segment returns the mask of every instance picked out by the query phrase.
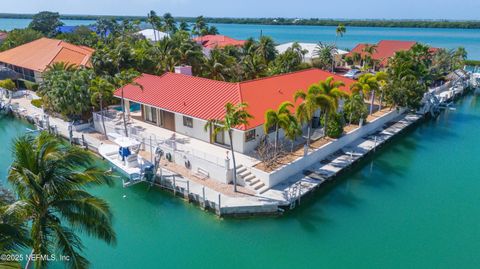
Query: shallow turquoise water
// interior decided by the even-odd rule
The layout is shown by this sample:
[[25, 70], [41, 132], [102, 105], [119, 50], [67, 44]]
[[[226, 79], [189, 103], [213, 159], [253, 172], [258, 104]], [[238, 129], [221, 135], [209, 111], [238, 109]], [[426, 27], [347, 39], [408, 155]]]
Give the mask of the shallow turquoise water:
[[[281, 217], [246, 219], [220, 219], [161, 191], [140, 185], [125, 190], [119, 184], [113, 188], [97, 188], [92, 191], [107, 200], [113, 207], [115, 218], [115, 229], [118, 234], [118, 246], [112, 247], [85, 237], [86, 253], [94, 268], [312, 268], [444, 268], [477, 268], [480, 263], [480, 144], [478, 139], [480, 131], [480, 97], [469, 96], [457, 104], [457, 110], [444, 113], [437, 119], [421, 123], [360, 164], [350, 172], [303, 201], [301, 206]], [[0, 178], [4, 178], [11, 159], [8, 145], [13, 137], [24, 132], [27, 125], [18, 121], [0, 119], [0, 140], [4, 146], [0, 147]], [[52, 268], [64, 268], [59, 263]]]
[[[462, 46], [466, 48], [469, 53], [469, 59], [480, 59], [480, 29], [441, 29], [419, 28], [396, 28], [374, 27], [347, 27], [347, 33], [343, 38], [339, 38], [338, 43], [339, 48], [345, 48], [352, 49], [357, 43], [373, 43], [383, 39], [398, 40], [410, 40], [422, 42], [433, 46], [451, 49]], [[251, 37], [258, 37], [261, 33], [273, 37], [277, 43], [282, 43], [295, 41], [302, 42], [333, 42], [335, 38], [335, 27], [319, 26], [288, 26], [233, 24], [213, 24], [219, 29], [220, 33], [237, 38], [243, 39]], [[0, 18], [0, 29], [4, 29], [9, 30], [15, 28], [22, 28], [27, 26], [30, 21], [29, 19], [4, 19]], [[96, 22], [89, 20], [64, 20], [66, 25], [87, 25]]]

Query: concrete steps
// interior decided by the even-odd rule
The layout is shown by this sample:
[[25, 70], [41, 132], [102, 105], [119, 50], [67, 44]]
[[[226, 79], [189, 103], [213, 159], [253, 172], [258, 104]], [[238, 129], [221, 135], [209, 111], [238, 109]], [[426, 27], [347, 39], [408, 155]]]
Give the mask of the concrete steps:
[[268, 189], [264, 183], [259, 179], [254, 176], [245, 166], [241, 165], [240, 165], [236, 167], [237, 177], [241, 177], [245, 183], [245, 187], [252, 190], [256, 191], [258, 194], [261, 190], [261, 194], [262, 193], [268, 190]]

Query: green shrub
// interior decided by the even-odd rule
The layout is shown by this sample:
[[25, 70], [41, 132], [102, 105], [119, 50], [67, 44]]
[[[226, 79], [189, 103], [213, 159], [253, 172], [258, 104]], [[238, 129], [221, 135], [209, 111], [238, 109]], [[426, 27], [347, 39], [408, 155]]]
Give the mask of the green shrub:
[[[342, 136], [344, 130], [343, 129], [345, 125], [345, 121], [342, 114], [336, 113], [328, 116], [327, 131], [326, 135], [331, 138], [338, 138]], [[325, 120], [323, 117], [322, 122], [324, 126], [324, 122]]]
[[16, 86], [14, 82], [10, 79], [6, 79], [4, 80], [0, 80], [0, 88], [2, 88], [12, 91], [16, 89]]
[[41, 108], [43, 104], [43, 100], [41, 99], [35, 99], [31, 101], [31, 104], [36, 107], [39, 108]]

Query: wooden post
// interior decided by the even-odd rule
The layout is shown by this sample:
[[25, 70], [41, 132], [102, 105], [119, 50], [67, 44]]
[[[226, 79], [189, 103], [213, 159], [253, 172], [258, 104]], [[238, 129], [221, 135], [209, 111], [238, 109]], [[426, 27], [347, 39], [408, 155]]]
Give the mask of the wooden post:
[[202, 187], [203, 200], [202, 205], [203, 209], [207, 208], [206, 207], [205, 191], [205, 187]]
[[174, 196], [176, 195], [176, 185], [175, 176], [173, 176], [173, 182]]
[[184, 197], [188, 200], [186, 201], [190, 201], [189, 196], [190, 198], [189, 193], [190, 193], [189, 188], [190, 190], [189, 185], [189, 180], [187, 180], [187, 190], [186, 197]]
[[219, 192], [218, 197], [218, 203], [217, 207], [218, 205], [217, 211], [217, 215], [220, 216], [221, 216], [221, 195]]

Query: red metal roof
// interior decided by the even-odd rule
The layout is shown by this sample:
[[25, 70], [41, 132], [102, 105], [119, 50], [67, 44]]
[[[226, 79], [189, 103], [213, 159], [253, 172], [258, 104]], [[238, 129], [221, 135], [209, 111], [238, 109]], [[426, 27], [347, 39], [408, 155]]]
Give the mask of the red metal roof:
[[41, 38], [36, 40], [8, 50], [0, 52], [0, 62], [2, 62], [37, 71], [42, 72], [50, 65], [57, 62], [63, 62], [79, 66], [90, 66], [90, 58], [94, 51], [95, 50], [84, 46], [77, 46], [61, 40], [45, 38]]
[[245, 42], [244, 40], [240, 40], [234, 39], [230, 37], [222, 35], [206, 35], [204, 36], [200, 36], [192, 39], [195, 41], [200, 43], [203, 47], [207, 48], [212, 49], [217, 47], [222, 48], [226, 46], [242, 46]]
[[[248, 111], [254, 118], [250, 120], [249, 126], [241, 126], [237, 129], [245, 130], [264, 124], [264, 113], [269, 109], [275, 109], [284, 101], [293, 101], [293, 94], [298, 90], [305, 90], [311, 85], [332, 76], [337, 80], [343, 81], [347, 86], [341, 88], [348, 93], [353, 80], [318, 69], [311, 69], [254, 80], [237, 83], [224, 82], [179, 74], [169, 73], [159, 76], [144, 74], [134, 81], [143, 86], [143, 90], [137, 86], [129, 85], [124, 88], [124, 97], [129, 100], [163, 109], [169, 111], [205, 120], [220, 119], [224, 116], [224, 105], [229, 102], [236, 104], [245, 101], [249, 106]], [[121, 89], [117, 89], [114, 96], [121, 97]]]
[[[381, 40], [376, 46], [376, 50], [372, 56], [373, 59], [379, 61], [381, 66], [385, 66], [388, 62], [388, 59], [394, 56], [396, 52], [408, 50], [418, 42], [412, 41], [407, 41], [385, 40]], [[374, 45], [372, 44], [359, 44], [346, 55], [351, 57], [353, 53], [358, 53], [363, 57], [367, 54], [362, 50], [368, 45]]]

